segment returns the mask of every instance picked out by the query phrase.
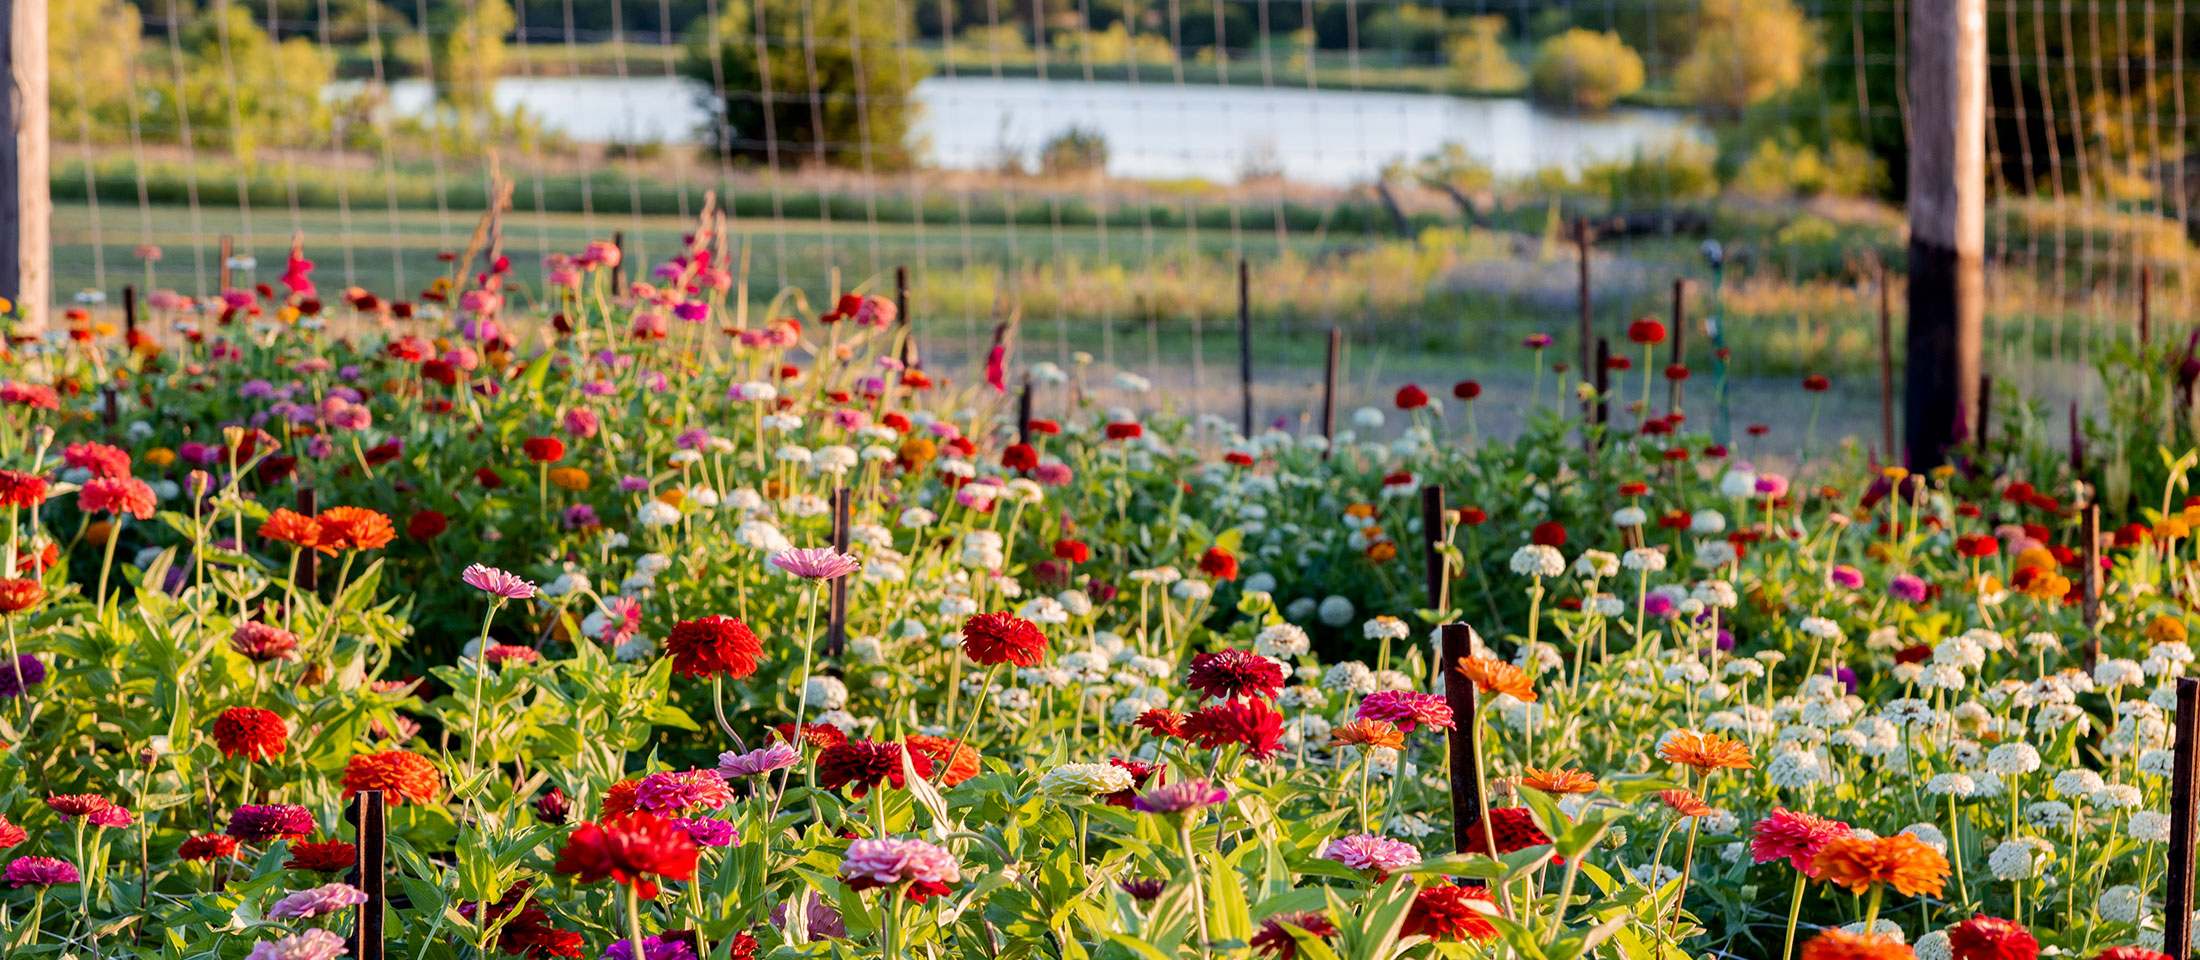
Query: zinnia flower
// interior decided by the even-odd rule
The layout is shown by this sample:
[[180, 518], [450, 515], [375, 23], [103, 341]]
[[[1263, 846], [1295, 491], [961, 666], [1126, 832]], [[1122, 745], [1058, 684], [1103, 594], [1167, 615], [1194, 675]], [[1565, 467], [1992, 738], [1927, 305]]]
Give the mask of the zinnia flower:
[[1495, 836], [1494, 848], [1500, 856], [1532, 847], [1549, 844], [1553, 841], [1534, 821], [1528, 807], [1499, 807], [1486, 810], [1490, 831], [1485, 835], [1481, 819], [1470, 820], [1462, 834], [1462, 841], [1468, 853], [1486, 855], [1493, 845], [1484, 837]]
[[233, 812], [225, 830], [226, 834], [245, 842], [262, 843], [284, 838], [300, 838], [311, 835], [317, 826], [311, 812], [302, 806], [282, 804], [242, 805]]
[[[852, 786], [851, 796], [859, 799], [865, 797], [869, 791], [883, 783], [897, 789], [905, 788], [906, 777], [903, 765], [903, 745], [889, 741], [851, 741], [824, 749], [816, 759], [816, 777], [820, 786], [835, 792]], [[913, 752], [909, 759], [919, 776], [930, 777], [933, 771], [930, 760]]]
[[364, 903], [369, 899], [363, 891], [347, 883], [338, 882], [296, 892], [282, 898], [268, 908], [267, 916], [279, 919], [313, 919]]
[[1335, 839], [1326, 844], [1320, 855], [1324, 859], [1334, 861], [1364, 873], [1378, 883], [1386, 879], [1392, 871], [1419, 863], [1422, 859], [1420, 851], [1411, 844], [1403, 841], [1371, 834], [1358, 834]]
[[1584, 771], [1561, 769], [1548, 771], [1528, 766], [1520, 782], [1523, 786], [1553, 795], [1579, 794], [1593, 792], [1597, 786], [1595, 776]]
[[693, 769], [688, 771], [662, 771], [645, 776], [635, 790], [634, 808], [660, 814], [686, 813], [703, 809], [718, 810], [733, 800], [733, 794], [723, 777], [710, 770]]
[[46, 800], [48, 806], [66, 820], [80, 818], [95, 826], [107, 828], [117, 828], [130, 825], [135, 819], [129, 810], [97, 794], [50, 795]]
[[841, 578], [860, 569], [863, 564], [854, 556], [841, 553], [829, 547], [783, 549], [770, 557], [771, 564], [796, 576], [815, 581], [829, 581]]
[[1234, 744], [1242, 746], [1246, 755], [1257, 760], [1266, 760], [1280, 751], [1283, 732], [1283, 717], [1266, 700], [1227, 700], [1204, 707], [1187, 718], [1184, 724], [1184, 735], [1205, 750]]
[[975, 748], [952, 739], [922, 734], [911, 734], [905, 738], [905, 747], [915, 757], [929, 764], [932, 769], [939, 772], [941, 786], [952, 787], [976, 775], [981, 769], [981, 756]]
[[1762, 863], [1784, 858], [1797, 870], [1815, 879], [1820, 875], [1814, 861], [1819, 851], [1830, 841], [1850, 834], [1850, 827], [1846, 823], [1776, 807], [1772, 814], [1754, 825], [1751, 843], [1752, 856], [1755, 862]]
[[320, 527], [320, 546], [338, 549], [368, 550], [384, 548], [396, 538], [395, 528], [389, 517], [376, 511], [354, 506], [338, 506], [322, 512], [315, 518]]
[[839, 878], [855, 891], [905, 884], [904, 897], [921, 905], [931, 897], [946, 894], [951, 884], [961, 881], [960, 866], [953, 853], [917, 838], [861, 838], [852, 841], [844, 858]]
[[714, 615], [676, 623], [665, 639], [665, 649], [672, 656], [674, 672], [691, 677], [724, 677], [730, 679], [741, 679], [754, 673], [762, 653], [761, 643], [753, 631], [737, 618]]
[[462, 583], [503, 599], [527, 599], [536, 595], [536, 585], [512, 573], [477, 563], [468, 566], [461, 574]]
[[1410, 733], [1421, 723], [1441, 729], [1451, 729], [1454, 725], [1454, 715], [1448, 704], [1439, 696], [1411, 691], [1379, 691], [1367, 696], [1358, 707], [1357, 716], [1364, 719], [1388, 721], [1403, 732]]
[[1464, 657], [1457, 660], [1456, 668], [1460, 674], [1472, 680], [1480, 692], [1505, 694], [1524, 702], [1535, 702], [1539, 696], [1533, 687], [1533, 679], [1521, 669], [1503, 661], [1481, 657]]
[[182, 859], [201, 862], [207, 862], [233, 856], [240, 844], [239, 839], [223, 834], [201, 834], [186, 838], [178, 847], [177, 855]]
[[1185, 736], [1184, 727], [1187, 718], [1186, 714], [1164, 708], [1151, 708], [1142, 712], [1133, 722], [1133, 726], [1160, 737], [1181, 739]]
[[320, 541], [320, 526], [313, 518], [284, 508], [277, 508], [259, 528], [259, 535], [263, 538], [275, 542], [287, 543], [302, 549], [318, 549], [330, 554], [337, 552], [333, 546], [323, 546]]
[[347, 763], [343, 779], [343, 796], [346, 800], [363, 790], [383, 790], [389, 803], [401, 805], [405, 803], [432, 804], [439, 798], [442, 786], [441, 774], [432, 761], [426, 757], [400, 750], [354, 756]]
[[157, 508], [157, 498], [149, 485], [134, 477], [101, 477], [86, 481], [78, 493], [78, 508], [86, 513], [129, 514], [139, 519], [151, 519]]
[[1330, 746], [1376, 747], [1397, 749], [1403, 747], [1405, 740], [1404, 732], [1385, 720], [1357, 719], [1334, 727]]
[[300, 870], [332, 874], [353, 868], [357, 861], [356, 849], [352, 843], [341, 841], [293, 841], [289, 847], [289, 857], [283, 865], [284, 869]]
[[37, 886], [49, 886], [79, 882], [80, 875], [76, 867], [68, 862], [54, 857], [21, 857], [9, 863], [5, 870], [0, 872], [0, 880], [12, 887]]
[[1892, 937], [1873, 934], [1850, 933], [1837, 929], [1826, 929], [1804, 944], [1801, 950], [1802, 960], [1912, 960], [1914, 955], [1911, 949]]
[[2040, 943], [2022, 926], [2009, 920], [1979, 914], [1945, 929], [1954, 960], [2036, 960], [2040, 953]]
[[1691, 767], [1699, 771], [1708, 771], [1725, 768], [1748, 769], [1754, 767], [1747, 744], [1716, 733], [1702, 733], [1690, 730], [1679, 730], [1667, 735], [1658, 748], [1658, 754], [1661, 759]]
[[1910, 834], [1896, 834], [1891, 836], [1869, 839], [1853, 836], [1834, 837], [1822, 846], [1812, 862], [1820, 878], [1858, 894], [1866, 893], [1874, 883], [1886, 883], [1904, 895], [1940, 895], [1951, 866], [1945, 857]]
[[1497, 931], [1487, 918], [1500, 915], [1489, 888], [1457, 886], [1445, 883], [1419, 889], [1399, 932], [1400, 936], [1421, 936], [1433, 941], [1488, 940], [1496, 937]]
[[282, 719], [272, 711], [253, 707], [233, 707], [224, 711], [212, 724], [212, 735], [226, 759], [242, 754], [249, 760], [266, 760], [284, 753], [287, 746], [288, 727]]
[[720, 754], [717, 771], [719, 775], [728, 779], [755, 776], [792, 766], [800, 761], [800, 752], [792, 745], [784, 741], [778, 741], [761, 748], [744, 753], [729, 751]]
[[348, 953], [348, 947], [343, 937], [327, 929], [313, 928], [298, 934], [255, 943], [245, 960], [333, 960]]
[[298, 660], [296, 650], [301, 640], [297, 635], [270, 624], [248, 621], [240, 624], [233, 630], [230, 641], [231, 649], [257, 663], [266, 663], [277, 659]]
[[974, 663], [987, 666], [1009, 663], [1019, 667], [1036, 667], [1043, 658], [1047, 643], [1044, 633], [1032, 622], [1008, 613], [980, 613], [969, 616], [962, 628], [962, 650]]
[[570, 834], [553, 868], [557, 872], [577, 875], [581, 882], [595, 883], [607, 878], [632, 887], [642, 899], [655, 899], [658, 889], [655, 879], [692, 880], [698, 862], [698, 847], [693, 839], [666, 819], [645, 811], [604, 818], [601, 823], [583, 822]]
[[1297, 955], [1298, 943], [1289, 928], [1297, 928], [1318, 939], [1326, 940], [1338, 934], [1337, 927], [1327, 914], [1315, 911], [1292, 911], [1273, 915], [1261, 921], [1258, 930], [1248, 939], [1248, 945], [1260, 954], [1284, 960], [1293, 960]]
[[1196, 654], [1191, 660], [1186, 685], [1212, 698], [1221, 699], [1249, 696], [1272, 698], [1282, 687], [1285, 679], [1282, 666], [1272, 659], [1244, 650], [1229, 649], [1221, 651]]
[[1196, 778], [1158, 786], [1136, 796], [1131, 806], [1137, 811], [1166, 816], [1181, 815], [1225, 802], [1229, 795], [1227, 789], [1203, 779]]

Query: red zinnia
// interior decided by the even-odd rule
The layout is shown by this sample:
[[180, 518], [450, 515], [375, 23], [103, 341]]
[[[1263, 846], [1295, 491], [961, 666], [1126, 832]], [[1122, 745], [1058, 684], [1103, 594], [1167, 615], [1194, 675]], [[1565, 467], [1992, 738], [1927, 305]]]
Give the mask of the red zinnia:
[[1238, 573], [1238, 562], [1236, 557], [1222, 547], [1210, 547], [1203, 554], [1198, 565], [1201, 571], [1220, 581], [1234, 580]]
[[240, 843], [239, 839], [223, 834], [206, 834], [189, 837], [180, 844], [177, 855], [183, 859], [204, 862], [226, 858], [234, 854]]
[[[800, 736], [804, 744], [822, 749], [834, 747], [848, 743], [849, 739], [846, 733], [838, 727], [822, 723], [804, 723]], [[797, 737], [793, 723], [777, 724], [773, 729], [774, 733], [780, 740], [791, 742]]]
[[1059, 559], [1065, 560], [1073, 564], [1079, 564], [1087, 562], [1090, 556], [1090, 549], [1088, 545], [1077, 540], [1064, 538], [1055, 542], [1052, 549], [1053, 556]]
[[287, 747], [288, 727], [275, 712], [259, 708], [239, 706], [226, 709], [213, 723], [211, 734], [226, 758], [243, 754], [249, 760], [266, 760], [284, 753]]
[[1664, 376], [1670, 381], [1682, 381], [1687, 379], [1690, 374], [1689, 368], [1681, 364], [1669, 364], [1664, 371]]
[[952, 787], [976, 775], [982, 768], [980, 755], [975, 748], [949, 738], [912, 733], [905, 739], [905, 747], [914, 756], [931, 765], [932, 769], [940, 771], [940, 782], [942, 786]]
[[1646, 317], [1632, 322], [1628, 329], [1629, 339], [1635, 343], [1644, 345], [1660, 343], [1666, 339], [1667, 329], [1658, 319]]
[[1280, 750], [1283, 730], [1282, 716], [1266, 700], [1229, 700], [1203, 707], [1184, 721], [1184, 734], [1203, 749], [1213, 749], [1232, 744], [1244, 746], [1246, 755], [1258, 760], [1266, 760]]
[[63, 451], [64, 466], [85, 469], [98, 478], [117, 478], [128, 477], [131, 472], [131, 459], [129, 454], [113, 446], [91, 442], [70, 443]]
[[36, 508], [44, 502], [47, 494], [47, 483], [44, 477], [24, 472], [9, 470], [0, 470], [0, 506], [9, 507]]
[[962, 649], [974, 663], [989, 666], [1010, 662], [1019, 667], [1036, 667], [1044, 656], [1047, 640], [1042, 631], [1032, 622], [1008, 613], [981, 613], [969, 616], [962, 629]]
[[1259, 928], [1248, 940], [1248, 944], [1259, 954], [1276, 957], [1280, 960], [1294, 960], [1298, 951], [1298, 942], [1287, 927], [1295, 927], [1314, 937], [1325, 940], [1336, 935], [1337, 927], [1327, 914], [1314, 911], [1295, 911], [1275, 915], [1261, 921]]
[[683, 676], [740, 679], [755, 673], [762, 650], [761, 643], [753, 631], [737, 618], [714, 615], [677, 623], [666, 637], [666, 649], [673, 659], [673, 670]]
[[304, 870], [321, 873], [335, 873], [350, 869], [356, 865], [357, 855], [353, 844], [342, 841], [294, 841], [289, 848], [290, 857], [283, 865], [284, 869]]
[[565, 453], [565, 445], [561, 439], [550, 436], [537, 436], [524, 441], [522, 445], [523, 451], [529, 460], [536, 463], [555, 463], [562, 459]]
[[136, 478], [127, 476], [118, 478], [104, 477], [95, 478], [85, 482], [78, 494], [78, 508], [86, 513], [106, 512], [116, 514], [127, 513], [139, 519], [151, 519], [157, 508], [157, 498], [148, 484]]
[[1477, 381], [1467, 380], [1456, 383], [1452, 389], [1453, 396], [1458, 399], [1470, 401], [1479, 397], [1482, 391], [1481, 385]]
[[1038, 456], [1034, 447], [1025, 443], [1014, 443], [1004, 449], [1001, 458], [1001, 464], [1004, 469], [1019, 471], [1026, 471], [1036, 468], [1038, 464]]
[[1498, 913], [1489, 888], [1440, 884], [1419, 890], [1399, 932], [1400, 936], [1422, 936], [1434, 941], [1457, 940], [1488, 940], [1496, 937], [1497, 931], [1487, 918]]
[[1489, 834], [1484, 834], [1481, 820], [1470, 821], [1463, 836], [1467, 852], [1486, 855], [1491, 846], [1485, 836], [1494, 836], [1496, 850], [1500, 856], [1527, 848], [1552, 843], [1551, 838], [1535, 824], [1527, 807], [1505, 807], [1488, 809]]
[[1425, 407], [1429, 400], [1428, 394], [1416, 385], [1409, 383], [1398, 390], [1394, 398], [1396, 406], [1402, 410], [1407, 410]]
[[605, 819], [602, 823], [584, 822], [573, 831], [553, 868], [559, 873], [576, 874], [582, 882], [596, 882], [607, 878], [633, 887], [638, 896], [653, 900], [659, 890], [653, 877], [680, 880], [693, 879], [698, 859], [698, 846], [687, 832], [666, 819], [650, 813], [638, 812]]
[[1218, 652], [1200, 653], [1192, 658], [1186, 683], [1188, 687], [1215, 699], [1226, 699], [1247, 696], [1272, 698], [1285, 682], [1283, 667], [1272, 659], [1247, 651], [1231, 649]]
[[1563, 525], [1555, 521], [1546, 521], [1536, 525], [1531, 532], [1531, 542], [1535, 544], [1554, 547], [1563, 547], [1567, 539], [1567, 532]]
[[1803, 380], [1804, 389], [1811, 392], [1824, 392], [1830, 389], [1830, 379], [1824, 374], [1809, 374]]
[[1133, 779], [1133, 786], [1099, 797], [1109, 805], [1124, 808], [1132, 808], [1135, 793], [1145, 788], [1159, 774], [1164, 781], [1163, 767], [1159, 764], [1110, 758], [1108, 764], [1128, 771]]
[[1750, 849], [1756, 863], [1763, 863], [1778, 859], [1787, 859], [1795, 869], [1814, 879], [1820, 872], [1814, 862], [1817, 853], [1829, 840], [1851, 834], [1850, 826], [1843, 822], [1776, 807], [1773, 812], [1754, 826]]
[[481, 488], [493, 490], [501, 488], [503, 484], [502, 478], [492, 469], [484, 467], [476, 470], [474, 475], [477, 483]]
[[[883, 783], [897, 789], [905, 788], [906, 778], [903, 767], [903, 745], [889, 741], [851, 741], [824, 749], [816, 760], [816, 774], [819, 785], [837, 793], [845, 787], [854, 786], [851, 796], [862, 799], [873, 788]], [[930, 777], [933, 771], [931, 760], [913, 750], [908, 757], [919, 776]]]
[[1134, 422], [1127, 423], [1110, 423], [1106, 425], [1105, 432], [1106, 438], [1110, 440], [1135, 439], [1141, 437], [1143, 432], [1141, 424]]
[[2039, 942], [2022, 926], [2011, 921], [1981, 914], [1945, 929], [1954, 960], [2036, 960], [2040, 950]]
[[445, 532], [449, 526], [446, 515], [434, 510], [430, 509], [420, 511], [409, 518], [407, 525], [407, 533], [410, 538], [420, 541], [429, 540]]
[[380, 512], [355, 506], [338, 506], [323, 511], [314, 519], [320, 528], [320, 546], [327, 548], [363, 550], [382, 549], [395, 539], [395, 529], [389, 518]]
[[1180, 712], [1162, 708], [1150, 708], [1143, 712], [1133, 721], [1133, 725], [1156, 736], [1182, 739], [1184, 735], [1184, 727], [1187, 715]]

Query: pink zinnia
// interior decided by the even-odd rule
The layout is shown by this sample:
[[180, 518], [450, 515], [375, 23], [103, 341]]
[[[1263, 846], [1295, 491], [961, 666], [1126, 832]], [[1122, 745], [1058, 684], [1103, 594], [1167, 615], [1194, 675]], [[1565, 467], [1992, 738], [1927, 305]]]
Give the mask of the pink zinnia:
[[462, 572], [461, 581], [496, 597], [508, 599], [525, 599], [533, 597], [536, 591], [535, 585], [510, 572], [476, 563], [469, 566]]
[[961, 881], [960, 866], [954, 855], [945, 849], [919, 839], [890, 837], [881, 839], [864, 838], [850, 842], [839, 877], [856, 891], [910, 882], [910, 897], [921, 901], [923, 895], [946, 893], [946, 885]]
[[245, 960], [333, 960], [346, 954], [349, 948], [344, 937], [327, 929], [313, 928], [300, 934], [256, 943]]
[[93, 794], [55, 795], [47, 797], [46, 804], [53, 810], [63, 816], [64, 820], [80, 817], [94, 826], [115, 828], [129, 826], [134, 820], [133, 815], [125, 808], [103, 797]]
[[1359, 706], [1357, 715], [1360, 719], [1379, 720], [1392, 723], [1402, 732], [1412, 732], [1420, 723], [1444, 730], [1455, 727], [1454, 714], [1441, 696], [1410, 691], [1381, 691], [1367, 696]]
[[713, 770], [692, 769], [687, 771], [666, 771], [650, 774], [642, 779], [635, 792], [634, 806], [639, 809], [665, 815], [696, 810], [700, 808], [718, 809], [735, 799], [724, 778]]
[[139, 519], [149, 519], [154, 515], [157, 505], [157, 498], [148, 484], [134, 477], [100, 477], [86, 481], [78, 493], [78, 508], [85, 513], [127, 513]]
[[828, 547], [792, 548], [773, 554], [769, 560], [774, 566], [805, 579], [828, 581], [840, 578], [861, 569], [861, 560]]
[[50, 886], [76, 882], [81, 878], [77, 868], [69, 862], [55, 858], [34, 856], [19, 858], [11, 862], [0, 875], [0, 879], [12, 887], [37, 886]]
[[293, 893], [279, 900], [268, 908], [267, 916], [280, 919], [311, 919], [331, 914], [343, 909], [365, 903], [369, 899], [363, 891], [347, 883], [338, 882]]
[[1407, 842], [1377, 835], [1361, 834], [1342, 837], [1332, 841], [1324, 847], [1321, 857], [1370, 875], [1378, 881], [1388, 878], [1389, 872], [1419, 863], [1422, 858], [1417, 848]]
[[1762, 863], [1786, 857], [1794, 868], [1813, 878], [1820, 876], [1813, 862], [1820, 849], [1833, 839], [1849, 835], [1852, 829], [1846, 823], [1776, 807], [1772, 814], [1754, 825], [1751, 849], [1755, 862]]
[[765, 747], [745, 753], [726, 751], [719, 756], [718, 775], [727, 779], [760, 775], [791, 766], [800, 761], [800, 752], [786, 741], [776, 741]]

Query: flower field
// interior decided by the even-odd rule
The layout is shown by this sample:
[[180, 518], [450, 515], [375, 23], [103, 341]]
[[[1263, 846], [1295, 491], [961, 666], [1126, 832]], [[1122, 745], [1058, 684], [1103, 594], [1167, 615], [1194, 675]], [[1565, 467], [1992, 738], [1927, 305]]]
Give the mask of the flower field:
[[[469, 250], [417, 301], [317, 288], [301, 252], [278, 283], [204, 302], [157, 291], [139, 328], [113, 332], [85, 317], [12, 342], [0, 367], [0, 629], [0, 952], [11, 957], [489, 958], [1016, 957], [1385, 959], [1395, 957], [2145, 960], [2164, 948], [2174, 718], [2199, 568], [2188, 452], [2120, 446], [2108, 498], [2030, 433], [1956, 453], [1956, 466], [1910, 474], [1833, 439], [1744, 429], [1729, 449], [1656, 401], [1687, 371], [1621, 370], [1611, 381], [1612, 421], [1583, 443], [1568, 384], [1501, 398], [1472, 385], [1399, 385], [1392, 408], [1349, 411], [1333, 437], [1187, 414], [1132, 376], [1017, 362], [1011, 336], [971, 370], [922, 367], [921, 331], [874, 289], [749, 304], [706, 232], [680, 256], [622, 284], [619, 248], [599, 243], [523, 279], [495, 254]], [[1494, 402], [1538, 412], [1518, 438], [1478, 436], [1473, 408]], [[1646, 353], [1667, 331], [1643, 320], [1629, 334]], [[2160, 358], [2126, 350], [2109, 361], [2152, 371]], [[1519, 349], [1546, 368], [1545, 336]]]

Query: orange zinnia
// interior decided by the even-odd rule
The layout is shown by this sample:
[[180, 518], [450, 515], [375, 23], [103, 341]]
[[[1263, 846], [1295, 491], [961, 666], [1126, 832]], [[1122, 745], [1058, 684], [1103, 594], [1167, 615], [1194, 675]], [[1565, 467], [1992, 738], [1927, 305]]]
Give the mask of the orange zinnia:
[[401, 750], [353, 756], [348, 762], [342, 779], [343, 797], [348, 798], [363, 790], [383, 790], [390, 804], [431, 804], [438, 800], [443, 784], [441, 773], [427, 757]]
[[981, 760], [978, 751], [970, 746], [949, 738], [922, 734], [911, 734], [905, 739], [906, 747], [910, 752], [931, 762], [934, 768], [944, 770], [939, 782], [944, 786], [953, 787], [981, 771]]
[[1827, 929], [1804, 945], [1801, 951], [1802, 960], [1912, 960], [1916, 956], [1911, 949], [1894, 938], [1882, 935], [1853, 934], [1837, 929]]
[[395, 539], [395, 527], [386, 515], [369, 509], [350, 506], [339, 506], [323, 511], [316, 519], [322, 530], [325, 545], [339, 549], [356, 549], [361, 550], [380, 549]]
[[1530, 766], [1525, 769], [1526, 776], [1520, 781], [1522, 785], [1551, 795], [1567, 795], [1593, 792], [1597, 787], [1595, 776], [1584, 771], [1561, 769], [1548, 771]]
[[271, 541], [286, 543], [305, 549], [318, 549], [333, 555], [337, 548], [321, 543], [322, 528], [314, 518], [283, 508], [277, 508], [259, 528], [260, 536]]
[[1907, 833], [1871, 839], [1849, 836], [1836, 838], [1826, 843], [1815, 856], [1813, 864], [1822, 879], [1861, 895], [1875, 883], [1886, 883], [1902, 894], [1917, 896], [1941, 894], [1950, 869], [1950, 863], [1941, 853]]
[[1684, 789], [1670, 789], [1657, 792], [1658, 797], [1672, 811], [1686, 817], [1701, 817], [1711, 813], [1712, 809], [1706, 802], [1692, 791]]
[[637, 778], [618, 781], [608, 786], [600, 803], [600, 818], [610, 818], [635, 811], [635, 800], [641, 781]]
[[1662, 759], [1694, 768], [1699, 771], [1709, 771], [1723, 768], [1748, 769], [1753, 767], [1748, 745], [1716, 733], [1707, 734], [1682, 729], [1669, 736], [1659, 748], [1659, 755]]
[[1499, 660], [1475, 657], [1466, 657], [1458, 659], [1457, 668], [1460, 674], [1472, 680], [1480, 691], [1506, 694], [1524, 702], [1534, 702], [1538, 696], [1533, 687], [1533, 679], [1524, 670]]
[[1358, 719], [1333, 728], [1331, 746], [1364, 746], [1401, 748], [1406, 740], [1403, 732], [1390, 722], [1370, 719]]

